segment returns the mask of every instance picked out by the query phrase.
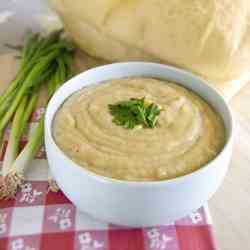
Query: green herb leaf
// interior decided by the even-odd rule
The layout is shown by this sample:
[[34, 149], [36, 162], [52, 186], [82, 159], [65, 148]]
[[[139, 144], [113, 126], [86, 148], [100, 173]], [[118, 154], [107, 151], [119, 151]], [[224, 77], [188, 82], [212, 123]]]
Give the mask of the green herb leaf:
[[132, 129], [139, 125], [141, 125], [145, 128], [153, 128], [156, 126], [158, 117], [161, 111], [160, 107], [157, 105], [153, 103], [149, 104], [149, 105], [145, 103], [145, 98], [139, 98], [141, 99], [134, 98], [129, 99], [131, 100], [126, 101], [122, 101], [115, 104], [110, 104], [108, 105], [110, 113], [113, 117], [113, 123], [114, 123], [119, 126], [123, 126], [123, 127], [128, 129]]

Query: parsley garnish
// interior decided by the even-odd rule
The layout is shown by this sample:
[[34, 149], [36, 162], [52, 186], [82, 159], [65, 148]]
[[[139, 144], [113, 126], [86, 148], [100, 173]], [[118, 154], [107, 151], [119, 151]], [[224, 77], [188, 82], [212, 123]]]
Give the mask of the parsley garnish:
[[161, 111], [161, 108], [157, 105], [153, 103], [149, 104], [145, 102], [145, 97], [140, 99], [134, 98], [129, 99], [131, 100], [126, 101], [122, 101], [115, 104], [110, 104], [108, 105], [109, 109], [110, 112], [113, 117], [113, 122], [117, 125], [125, 127], [123, 128], [132, 129], [139, 125], [141, 125], [145, 128], [154, 128], [157, 122], [158, 117]]

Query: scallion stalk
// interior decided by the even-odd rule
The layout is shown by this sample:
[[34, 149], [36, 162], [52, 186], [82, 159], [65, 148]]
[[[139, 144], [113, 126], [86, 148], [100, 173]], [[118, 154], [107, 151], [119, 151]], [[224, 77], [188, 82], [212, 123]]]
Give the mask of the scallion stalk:
[[3, 130], [6, 126], [7, 124], [10, 120], [21, 100], [24, 95], [35, 85], [42, 83], [45, 79], [41, 76], [49, 69], [49, 65], [50, 66], [52, 61], [60, 54], [60, 50], [55, 50], [45, 57], [41, 58], [41, 59], [32, 69], [23, 83], [8, 110], [4, 115], [0, 121], [0, 139], [3, 132]]
[[4, 159], [2, 175], [4, 181], [0, 186], [0, 198], [10, 198], [14, 196], [18, 188], [24, 182], [24, 174], [29, 165], [30, 161], [34, 158], [40, 147], [43, 142], [43, 137], [44, 115], [40, 119], [36, 128], [35, 128], [23, 150], [18, 154], [19, 143], [25, 127], [35, 105], [38, 94], [38, 90], [41, 84], [47, 83], [48, 93], [49, 99], [54, 93], [59, 86], [71, 76], [71, 70], [73, 50], [72, 45], [61, 37], [61, 31], [50, 34], [48, 37], [42, 37], [37, 34], [30, 36], [22, 50], [20, 68], [15, 79], [0, 99], [0, 111], [3, 115], [0, 121], [0, 137], [11, 118], [14, 116], [10, 134], [9, 141]]
[[43, 141], [43, 137], [44, 123], [43, 118], [41, 118], [38, 124], [24, 148], [13, 163], [6, 176], [4, 176], [4, 184], [2, 187], [2, 191], [0, 186], [0, 198], [13, 198], [15, 195], [19, 186], [23, 183], [24, 179], [24, 173], [27, 168], [28, 167], [30, 162], [33, 158], [37, 152], [41, 145]]

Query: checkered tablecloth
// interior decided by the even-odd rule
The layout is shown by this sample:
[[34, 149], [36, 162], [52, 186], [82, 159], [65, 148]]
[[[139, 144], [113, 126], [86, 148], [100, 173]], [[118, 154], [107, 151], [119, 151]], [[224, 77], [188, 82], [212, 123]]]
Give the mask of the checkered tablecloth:
[[[48, 192], [47, 175], [48, 168], [44, 150], [41, 149], [27, 174], [28, 181], [21, 187], [15, 199], [10, 200], [0, 201], [0, 250], [90, 250], [198, 250], [212, 250], [217, 249], [211, 228], [211, 221], [207, 207], [203, 207], [195, 211], [185, 218], [179, 220], [171, 224], [145, 228], [125, 228], [99, 221], [80, 211], [67, 199], [60, 190], [58, 193]], [[38, 110], [33, 116], [30, 125], [30, 131], [39, 117], [42, 110]], [[1, 161], [5, 150], [8, 136], [8, 129], [0, 154]], [[23, 137], [23, 144], [27, 141], [27, 137]]]

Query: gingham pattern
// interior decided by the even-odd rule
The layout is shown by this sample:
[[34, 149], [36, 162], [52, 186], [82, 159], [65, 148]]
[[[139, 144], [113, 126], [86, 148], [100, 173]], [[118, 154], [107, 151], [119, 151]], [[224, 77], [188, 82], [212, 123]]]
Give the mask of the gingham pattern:
[[[101, 222], [77, 210], [67, 198], [60, 192], [56, 193], [48, 192], [47, 176], [48, 168], [43, 148], [32, 163], [32, 166], [28, 174], [28, 180], [20, 189], [15, 199], [4, 201], [0, 201], [0, 250], [81, 250], [212, 250], [217, 249], [211, 229], [210, 217], [207, 207], [203, 207], [184, 218], [172, 224], [145, 228], [126, 228]], [[43, 110], [38, 109], [32, 117], [30, 127], [32, 128]], [[6, 146], [7, 134], [0, 154], [2, 160]], [[27, 136], [24, 136], [23, 141], [27, 141]]]

